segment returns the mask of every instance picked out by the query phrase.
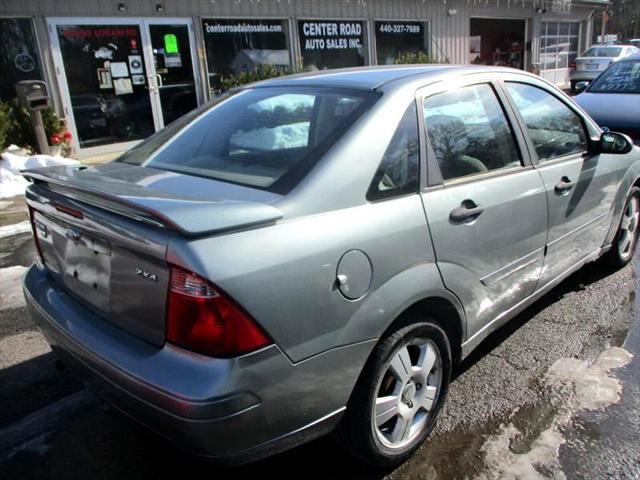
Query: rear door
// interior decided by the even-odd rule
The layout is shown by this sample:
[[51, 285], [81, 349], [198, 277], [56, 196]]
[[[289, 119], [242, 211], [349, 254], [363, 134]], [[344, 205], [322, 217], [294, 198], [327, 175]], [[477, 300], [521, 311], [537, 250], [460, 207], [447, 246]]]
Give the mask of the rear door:
[[460, 85], [435, 85], [419, 92], [428, 151], [428, 185], [422, 196], [439, 267], [445, 285], [461, 299], [467, 315], [468, 337], [472, 337], [491, 324], [497, 327], [505, 317], [506, 312], [533, 293], [543, 264], [544, 247], [547, 233], [547, 213], [544, 186], [539, 175], [532, 167], [527, 156], [523, 138], [519, 130], [513, 128], [509, 112], [492, 78], [478, 77]]
[[505, 77], [504, 87], [526, 128], [529, 145], [535, 165], [541, 176], [545, 185], [548, 207], [549, 228], [545, 266], [540, 281], [541, 287], [573, 267], [584, 258], [597, 251], [602, 245], [610, 225], [612, 203], [617, 190], [618, 174], [615, 162], [606, 163], [601, 155], [589, 155], [588, 150], [589, 137], [598, 135], [596, 129], [588, 124], [570, 100], [553, 91], [542, 82], [520, 76]]

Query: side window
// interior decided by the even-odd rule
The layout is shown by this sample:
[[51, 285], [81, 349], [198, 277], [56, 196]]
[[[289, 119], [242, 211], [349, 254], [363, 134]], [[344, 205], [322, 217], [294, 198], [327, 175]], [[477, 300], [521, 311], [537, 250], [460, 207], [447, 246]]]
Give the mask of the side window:
[[418, 191], [419, 179], [419, 133], [417, 119], [417, 107], [413, 101], [404, 114], [387, 148], [367, 194], [367, 200], [376, 200]]
[[492, 87], [488, 84], [479, 84], [433, 95], [424, 100], [424, 114], [427, 133], [439, 165], [444, 180], [450, 180], [480, 173], [509, 168], [517, 167], [522, 165], [518, 149], [509, 123]]
[[521, 83], [511, 82], [506, 82], [505, 85], [525, 123], [539, 159], [542, 162], [568, 155], [587, 151], [587, 139], [582, 119], [564, 103], [551, 94], [538, 87]]

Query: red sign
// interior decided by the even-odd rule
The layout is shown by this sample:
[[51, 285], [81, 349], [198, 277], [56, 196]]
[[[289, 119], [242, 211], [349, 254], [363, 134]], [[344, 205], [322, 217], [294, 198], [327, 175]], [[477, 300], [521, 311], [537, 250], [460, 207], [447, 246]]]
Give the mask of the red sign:
[[114, 37], [132, 37], [134, 38], [138, 36], [138, 27], [113, 27], [109, 26], [81, 27], [71, 26], [69, 27], [65, 27], [62, 33], [65, 38], [91, 38]]

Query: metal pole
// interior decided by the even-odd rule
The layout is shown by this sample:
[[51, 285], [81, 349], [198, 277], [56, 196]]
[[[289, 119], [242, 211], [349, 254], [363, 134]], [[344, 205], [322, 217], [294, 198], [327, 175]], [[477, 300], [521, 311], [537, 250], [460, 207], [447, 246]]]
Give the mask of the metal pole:
[[30, 115], [38, 146], [39, 153], [47, 155], [50, 153], [43, 122], [42, 119], [41, 112], [38, 110], [34, 111], [30, 111]]

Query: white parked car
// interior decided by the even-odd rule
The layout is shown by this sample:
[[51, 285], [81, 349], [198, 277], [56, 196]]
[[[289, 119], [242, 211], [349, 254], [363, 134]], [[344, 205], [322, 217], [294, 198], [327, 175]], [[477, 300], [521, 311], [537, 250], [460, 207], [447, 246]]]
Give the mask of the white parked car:
[[594, 45], [588, 49], [570, 65], [570, 78], [571, 90], [574, 91], [576, 83], [582, 81], [590, 81], [594, 79], [608, 67], [612, 63], [635, 53], [640, 53], [640, 49], [632, 45]]

